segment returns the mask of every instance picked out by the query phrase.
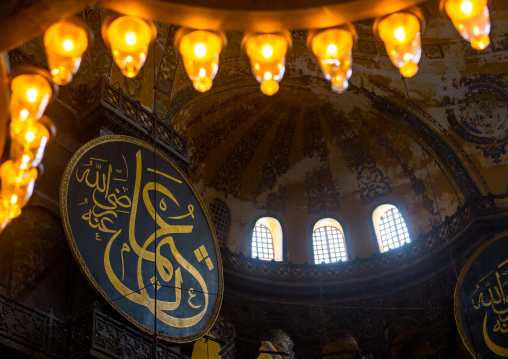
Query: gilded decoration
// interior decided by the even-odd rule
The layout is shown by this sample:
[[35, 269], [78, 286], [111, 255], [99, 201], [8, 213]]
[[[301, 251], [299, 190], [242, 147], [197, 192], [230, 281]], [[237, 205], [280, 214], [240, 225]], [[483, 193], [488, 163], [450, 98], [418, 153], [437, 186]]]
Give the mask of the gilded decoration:
[[508, 237], [508, 232], [506, 231], [497, 235], [477, 249], [465, 264], [457, 283], [454, 296], [454, 309], [455, 319], [459, 333], [470, 354], [479, 358], [506, 358], [508, 354], [508, 326], [507, 322], [508, 305], [505, 293], [506, 284], [508, 284], [508, 261], [507, 257]]
[[159, 337], [176, 342], [186, 342], [198, 339], [208, 331], [217, 317], [222, 298], [223, 284], [221, 258], [211, 221], [201, 200], [181, 170], [166, 156], [144, 142], [127, 136], [104, 136], [88, 143], [75, 154], [65, 172], [61, 188], [61, 211], [69, 244], [80, 268], [97, 291], [118, 311], [137, 326], [149, 333], [156, 332]]

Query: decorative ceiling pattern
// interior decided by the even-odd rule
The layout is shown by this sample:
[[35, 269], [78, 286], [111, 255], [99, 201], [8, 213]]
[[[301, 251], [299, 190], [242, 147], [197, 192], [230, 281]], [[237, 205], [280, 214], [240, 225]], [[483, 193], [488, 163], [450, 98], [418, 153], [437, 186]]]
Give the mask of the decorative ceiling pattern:
[[308, 212], [313, 214], [325, 211], [333, 211], [339, 209], [339, 193], [334, 185], [328, 157], [328, 150], [323, 138], [323, 132], [317, 108], [310, 108], [305, 110], [304, 123], [303, 140], [304, 144], [303, 155], [310, 158], [317, 154], [319, 158], [319, 168], [305, 172], [305, 179], [307, 186], [307, 204]]
[[423, 206], [430, 214], [434, 214], [434, 202], [428, 195], [426, 186], [423, 180], [416, 177], [415, 171], [403, 158], [400, 151], [396, 148], [394, 143], [388, 138], [382, 134], [370, 128], [364, 120], [360, 120], [363, 126], [368, 129], [370, 135], [375, 138], [377, 143], [381, 148], [385, 149], [390, 158], [394, 159], [402, 169], [405, 176], [413, 183], [411, 187], [415, 194], [422, 197]]
[[[378, 167], [375, 160], [371, 155], [369, 149], [363, 145], [359, 137], [349, 125], [347, 119], [338, 115], [336, 111], [329, 105], [321, 108], [322, 114], [327, 120], [329, 126], [343, 155], [349, 170], [355, 173], [360, 192], [360, 197], [363, 204], [368, 204], [391, 193], [391, 189], [386, 177]], [[353, 117], [354, 122], [361, 119]]]
[[489, 158], [495, 163], [501, 163], [501, 156], [506, 154], [506, 145], [508, 141], [508, 91], [508, 75], [478, 74], [472, 74], [461, 79], [460, 84], [463, 94], [458, 98], [446, 98], [444, 102], [448, 123], [455, 133], [468, 142], [475, 143], [477, 149], [482, 149], [484, 157]]
[[[242, 172], [246, 170], [249, 163], [252, 158], [257, 147], [276, 121], [281, 115], [277, 116], [277, 110], [271, 109], [260, 115], [257, 121], [247, 129], [241, 138], [237, 141], [232, 150], [226, 158], [223, 164], [216, 173], [210, 184], [213, 187], [220, 191], [224, 191], [225, 194], [237, 195], [242, 184]], [[283, 103], [278, 110], [285, 115], [289, 115]]]
[[[508, 7], [505, 2], [493, 0], [491, 5], [493, 26], [491, 46], [479, 53], [460, 39], [453, 26], [440, 16], [437, 2], [426, 2], [422, 7], [427, 19], [427, 26], [423, 34], [423, 56], [419, 74], [404, 83], [390, 62], [382, 44], [372, 34], [372, 20], [356, 23], [359, 39], [353, 50], [353, 71], [349, 91], [342, 95], [334, 94], [320, 72], [318, 63], [310, 54], [306, 46], [307, 30], [292, 31], [293, 49], [287, 56], [286, 69], [279, 93], [272, 97], [263, 96], [251, 72], [248, 58], [241, 51], [242, 32], [227, 32], [228, 45], [221, 53], [218, 73], [209, 92], [202, 94], [193, 89], [173, 42], [178, 27], [170, 24], [157, 24], [158, 34], [141, 74], [133, 80], [125, 79], [112, 63], [110, 54], [100, 35], [101, 20], [108, 11], [95, 5], [81, 14], [95, 34], [95, 38], [72, 85], [63, 89], [60, 98], [79, 112], [88, 110], [91, 89], [104, 76], [133, 99], [188, 137], [191, 160], [189, 175], [206, 200], [219, 197], [229, 205], [233, 215], [230, 245], [248, 249], [249, 225], [255, 217], [268, 213], [280, 215], [283, 222], [301, 224], [299, 231], [318, 215], [331, 214], [347, 221], [346, 226], [354, 237], [371, 236], [365, 223], [373, 206], [384, 201], [394, 201], [408, 212], [414, 235], [426, 232], [445, 216], [454, 213], [457, 205], [487, 193], [501, 193], [506, 191], [503, 174], [508, 165], [506, 124], [508, 117], [507, 92], [508, 34], [505, 30]], [[11, 62], [46, 63], [38, 37], [11, 53]], [[307, 250], [306, 233], [299, 233], [298, 250]], [[352, 257], [369, 254], [353, 247]], [[373, 245], [364, 241], [358, 247]], [[406, 84], [411, 102], [405, 91]]]

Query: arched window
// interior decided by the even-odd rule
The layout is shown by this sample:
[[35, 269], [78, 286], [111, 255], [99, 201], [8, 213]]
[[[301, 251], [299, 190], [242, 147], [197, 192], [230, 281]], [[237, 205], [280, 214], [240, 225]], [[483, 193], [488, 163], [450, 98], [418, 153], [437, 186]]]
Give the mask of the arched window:
[[325, 218], [320, 220], [314, 225], [313, 232], [313, 240], [314, 260], [315, 264], [323, 263], [332, 263], [340, 261], [348, 261], [345, 239], [342, 227], [338, 221], [330, 218]]
[[270, 260], [274, 259], [277, 261], [283, 261], [282, 244], [283, 237], [281, 225], [277, 219], [269, 217], [264, 217], [257, 220], [252, 233], [252, 257], [264, 260]]
[[391, 204], [384, 204], [377, 207], [374, 211], [372, 217], [378, 243], [381, 252], [385, 252], [391, 249], [397, 248], [407, 243], [410, 243], [409, 233], [405, 222], [397, 207]]
[[227, 205], [223, 202], [217, 199], [216, 199], [210, 203], [210, 212], [219, 244], [221, 246], [227, 246], [227, 240], [231, 223], [231, 213]]

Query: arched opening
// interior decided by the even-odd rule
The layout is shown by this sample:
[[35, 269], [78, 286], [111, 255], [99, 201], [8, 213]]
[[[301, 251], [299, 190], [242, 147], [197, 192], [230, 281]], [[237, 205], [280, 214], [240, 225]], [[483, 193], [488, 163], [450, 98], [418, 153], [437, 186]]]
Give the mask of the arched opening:
[[252, 233], [252, 257], [264, 260], [268, 260], [283, 261], [283, 235], [282, 228], [279, 221], [277, 219], [270, 217], [264, 217], [257, 220]]
[[389, 250], [397, 248], [407, 243], [410, 243], [410, 238], [408, 229], [404, 219], [398, 208], [392, 204], [381, 204], [373, 212], [372, 219], [380, 252], [385, 252]]
[[348, 259], [347, 250], [343, 228], [337, 220], [330, 218], [325, 218], [320, 220], [314, 225], [312, 237], [313, 239], [313, 255], [315, 264], [323, 263], [334, 263], [340, 261], [347, 261]]

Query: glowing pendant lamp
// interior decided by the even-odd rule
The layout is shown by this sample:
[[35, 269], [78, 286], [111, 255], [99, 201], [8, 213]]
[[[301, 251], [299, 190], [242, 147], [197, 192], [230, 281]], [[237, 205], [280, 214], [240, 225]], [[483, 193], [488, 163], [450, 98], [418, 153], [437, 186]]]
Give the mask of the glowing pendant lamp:
[[59, 85], [65, 85], [71, 82], [74, 74], [78, 71], [83, 55], [88, 45], [88, 31], [84, 22], [77, 18], [72, 18], [54, 24], [46, 30], [44, 37], [44, 43], [45, 47], [51, 74], [55, 83]]
[[278, 32], [266, 33], [247, 32], [242, 41], [242, 45], [250, 60], [252, 70], [257, 80], [261, 85], [261, 91], [266, 95], [270, 96], [276, 94], [279, 88], [279, 83], [283, 77], [285, 69], [285, 57], [288, 50], [292, 45], [291, 37], [289, 31], [285, 30]]
[[483, 50], [489, 46], [490, 42], [489, 34], [491, 29], [490, 14], [489, 9], [487, 4], [487, 0], [443, 0], [441, 3], [441, 8], [452, 21], [452, 22], [462, 38], [471, 43], [472, 48], [479, 50]]
[[104, 41], [110, 46], [114, 60], [124, 76], [131, 78], [135, 77], [140, 71], [146, 60], [149, 46], [156, 36], [156, 29], [153, 22], [145, 20], [132, 16], [115, 14], [111, 14], [106, 20], [103, 25], [102, 30]]
[[356, 40], [356, 32], [352, 24], [348, 24], [334, 28], [310, 31], [307, 42], [308, 46], [319, 61], [320, 67], [326, 79], [332, 83], [332, 90], [337, 93], [342, 93], [346, 91], [348, 87], [348, 81], [352, 74], [352, 51], [354, 43]]
[[11, 117], [13, 121], [25, 121], [32, 122], [41, 118], [46, 108], [52, 97], [56, 95], [58, 88], [52, 81], [51, 75], [45, 70], [30, 66], [17, 68], [11, 73], [9, 86], [11, 91], [10, 101], [9, 105]]
[[416, 8], [411, 9], [382, 17], [377, 19], [374, 25], [374, 29], [376, 34], [384, 43], [389, 57], [392, 62], [399, 70], [404, 77], [413, 77], [418, 71], [418, 64], [421, 58], [421, 34], [423, 23], [423, 16], [420, 10]]
[[193, 83], [194, 88], [201, 92], [206, 92], [211, 88], [213, 80], [218, 70], [219, 58], [220, 53], [225, 46], [227, 42], [225, 34], [221, 32], [208, 31], [202, 30], [195, 30], [183, 28], [175, 34], [175, 46], [179, 51], [183, 59], [184, 66], [187, 74]]

